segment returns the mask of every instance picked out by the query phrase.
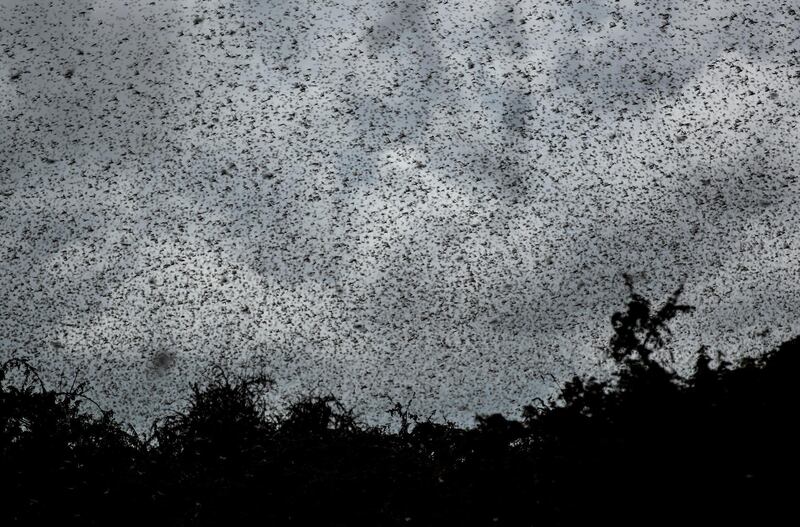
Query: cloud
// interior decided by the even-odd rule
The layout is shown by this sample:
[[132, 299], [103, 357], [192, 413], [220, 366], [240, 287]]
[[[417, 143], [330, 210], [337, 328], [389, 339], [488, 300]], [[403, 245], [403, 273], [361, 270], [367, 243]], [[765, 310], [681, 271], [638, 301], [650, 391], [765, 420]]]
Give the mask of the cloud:
[[[628, 2], [388, 3], [368, 0], [324, 5], [292, 2], [185, 2], [71, 3], [50, 7], [35, 2], [3, 3], [5, 27], [0, 36], [5, 68], [20, 74], [0, 85], [10, 110], [3, 112], [0, 210], [5, 263], [0, 273], [2, 353], [31, 353], [58, 368], [82, 368], [92, 373], [111, 404], [119, 392], [140, 416], [180, 396], [176, 388], [216, 359], [238, 367], [258, 363], [277, 372], [283, 393], [321, 385], [348, 397], [417, 393], [419, 406], [464, 419], [469, 411], [513, 411], [574, 373], [604, 371], [598, 347], [609, 334], [608, 318], [624, 301], [623, 271], [634, 274], [641, 289], [657, 299], [686, 281], [686, 297], [700, 308], [675, 345], [683, 361], [702, 339], [744, 354], [794, 332], [796, 238], [789, 213], [797, 199], [797, 140], [791, 105], [797, 94], [790, 6], [737, 2], [651, 2], [646, 6]], [[757, 337], [763, 325], [779, 328], [768, 338]]]

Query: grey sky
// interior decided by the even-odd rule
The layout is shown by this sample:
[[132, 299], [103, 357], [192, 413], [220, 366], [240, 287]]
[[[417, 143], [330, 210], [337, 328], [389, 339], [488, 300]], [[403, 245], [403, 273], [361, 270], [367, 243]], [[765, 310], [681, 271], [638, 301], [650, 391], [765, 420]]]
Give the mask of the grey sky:
[[264, 366], [277, 378], [276, 397], [327, 388], [372, 416], [380, 393], [402, 398], [413, 392], [419, 409], [461, 421], [480, 411], [515, 412], [535, 396], [546, 396], [572, 374], [602, 373], [608, 366], [597, 349], [609, 336], [609, 317], [627, 298], [620, 273], [631, 272], [642, 292], [658, 300], [685, 280], [685, 300], [699, 309], [676, 324], [678, 368], [705, 342], [733, 356], [762, 350], [798, 332], [798, 126], [800, 2], [751, 1], [433, 2], [186, 1], [46, 2], [0, 0], [0, 251], [0, 358], [26, 356], [47, 367], [51, 377], [80, 370], [91, 380], [101, 401], [134, 421], [161, 412], [213, 361], [234, 368]]

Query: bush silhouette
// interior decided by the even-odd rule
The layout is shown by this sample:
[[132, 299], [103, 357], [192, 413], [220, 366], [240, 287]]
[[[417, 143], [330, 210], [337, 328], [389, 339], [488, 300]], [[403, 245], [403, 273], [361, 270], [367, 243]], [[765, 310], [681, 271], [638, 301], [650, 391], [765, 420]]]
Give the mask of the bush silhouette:
[[124, 525], [129, 524], [217, 525], [244, 522], [268, 525], [392, 526], [397, 525], [574, 525], [590, 523], [674, 525], [678, 522], [767, 523], [793, 511], [798, 439], [796, 377], [800, 360], [800, 339], [791, 340], [763, 356], [734, 364], [711, 360], [705, 347], [699, 349], [694, 374], [683, 379], [656, 360], [669, 336], [668, 321], [692, 308], [679, 303], [679, 288], [656, 310], [627, 283], [632, 296], [624, 311], [613, 315], [608, 353], [620, 366], [611, 380], [574, 378], [564, 386], [557, 400], [525, 406], [521, 421], [495, 414], [476, 417], [475, 427], [465, 428], [420, 418], [398, 402], [386, 410], [401, 422], [397, 432], [364, 424], [332, 395], [303, 397], [278, 414], [263, 403], [272, 383], [265, 375], [230, 377], [218, 369], [205, 384], [192, 386], [188, 409], [155, 423], [148, 437], [141, 437], [92, 405], [83, 384], [61, 393], [47, 388], [27, 362], [13, 359], [0, 367], [0, 475], [2, 498], [0, 524]]

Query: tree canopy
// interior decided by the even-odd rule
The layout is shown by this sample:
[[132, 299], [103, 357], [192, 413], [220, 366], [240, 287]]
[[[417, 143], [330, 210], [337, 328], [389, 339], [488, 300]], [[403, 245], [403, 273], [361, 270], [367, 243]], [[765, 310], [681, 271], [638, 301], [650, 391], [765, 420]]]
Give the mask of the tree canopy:
[[220, 369], [207, 384], [192, 386], [190, 408], [154, 424], [150, 434], [140, 435], [91, 403], [84, 384], [59, 393], [46, 387], [32, 365], [15, 358], [0, 366], [0, 524], [141, 525], [145, 522], [176, 525], [216, 525], [247, 521], [270, 525], [386, 526], [391, 525], [572, 525], [595, 522], [623, 525], [670, 524], [681, 521], [766, 522], [790, 509], [798, 458], [796, 374], [800, 360], [800, 339], [790, 340], [764, 356], [731, 363], [711, 360], [705, 348], [699, 348], [694, 375], [683, 379], [653, 359], [669, 337], [668, 321], [693, 308], [678, 303], [680, 288], [657, 310], [632, 290], [625, 310], [613, 315], [608, 353], [621, 366], [613, 380], [575, 378], [564, 386], [558, 399], [527, 406], [520, 421], [497, 414], [476, 416], [476, 425], [468, 429], [420, 418], [398, 403], [386, 410], [401, 421], [398, 432], [363, 424], [333, 396], [307, 396], [279, 414], [263, 403], [272, 383], [267, 375], [230, 376]]

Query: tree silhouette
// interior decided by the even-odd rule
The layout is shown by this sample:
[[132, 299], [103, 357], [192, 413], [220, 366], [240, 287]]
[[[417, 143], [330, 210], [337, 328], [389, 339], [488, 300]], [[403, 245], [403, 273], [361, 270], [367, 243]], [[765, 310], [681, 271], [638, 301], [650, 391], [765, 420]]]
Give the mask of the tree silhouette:
[[187, 410], [155, 422], [149, 436], [143, 438], [92, 405], [86, 385], [78, 384], [65, 391], [50, 390], [29, 363], [14, 358], [0, 368], [0, 525], [217, 525], [231, 523], [350, 526], [505, 526], [602, 524], [627, 525], [673, 525], [686, 522], [773, 524], [794, 513], [794, 486], [784, 483], [799, 472], [796, 375], [800, 367], [800, 339], [791, 340], [761, 357], [713, 364], [705, 347], [700, 348], [694, 373], [684, 380], [652, 358], [669, 336], [668, 321], [693, 308], [679, 304], [679, 287], [658, 310], [634, 291], [629, 276], [625, 279], [632, 296], [624, 312], [614, 313], [610, 353], [622, 366], [612, 380], [575, 378], [564, 385], [558, 400], [527, 405], [521, 421], [498, 414], [478, 416], [472, 428], [420, 418], [398, 403], [387, 410], [399, 423], [399, 431], [365, 425], [333, 395], [302, 397], [280, 413], [264, 404], [272, 382], [266, 374], [232, 376], [219, 369], [203, 385], [193, 385]]
[[682, 286], [675, 290], [660, 309], [653, 311], [650, 302], [635, 291], [630, 275], [624, 274], [623, 278], [632, 298], [627, 302], [627, 312], [615, 312], [610, 319], [615, 333], [610, 342], [610, 356], [619, 363], [626, 363], [637, 360], [646, 365], [652, 365], [652, 355], [664, 346], [671, 333], [667, 323], [680, 313], [686, 313], [695, 310], [693, 306], [678, 304], [678, 300], [683, 290]]

